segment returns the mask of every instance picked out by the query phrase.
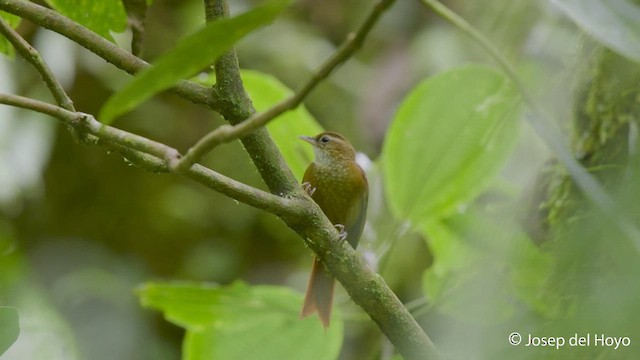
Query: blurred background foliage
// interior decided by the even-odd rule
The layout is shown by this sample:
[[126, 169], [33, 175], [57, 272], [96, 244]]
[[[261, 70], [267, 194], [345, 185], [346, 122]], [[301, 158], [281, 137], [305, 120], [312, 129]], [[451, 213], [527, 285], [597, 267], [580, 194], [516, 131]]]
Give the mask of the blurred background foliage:
[[[478, 45], [416, 1], [398, 1], [383, 17], [359, 52], [309, 96], [293, 122], [317, 120], [321, 127], [344, 133], [363, 154], [371, 186], [369, 220], [359, 250], [412, 311], [442, 352], [453, 358], [495, 358], [632, 359], [640, 357], [640, 295], [638, 242], [617, 230], [611, 215], [592, 208], [526, 122], [500, 130], [488, 165], [457, 168], [455, 154], [435, 173], [429, 160], [447, 153], [446, 132], [472, 138], [475, 130], [447, 118], [445, 109], [426, 120], [417, 117], [426, 98], [443, 109], [460, 107], [483, 94], [480, 88], [499, 74], [477, 64], [495, 65]], [[283, 307], [296, 306], [295, 295], [266, 285], [280, 285], [303, 292], [312, 257], [299, 238], [278, 219], [178, 177], [144, 172], [100, 148], [75, 144], [66, 128], [41, 115], [2, 106], [0, 110], [0, 305], [16, 306], [20, 315], [20, 338], [1, 358], [6, 359], [126, 359], [179, 359], [184, 330], [163, 320], [161, 314], [143, 309], [138, 302], [164, 311], [168, 319], [191, 330], [186, 342], [195, 350], [203, 334], [193, 330], [201, 318], [166, 308], [167, 299], [186, 300], [172, 290], [203, 291], [200, 296], [224, 303], [224, 296]], [[638, 225], [638, 129], [640, 75], [636, 43], [614, 31], [629, 28], [628, 35], [640, 33], [637, 1], [506, 0], [474, 1], [449, 0], [444, 3], [479, 29], [514, 65], [539, 104], [557, 124], [581, 163], [604, 184], [624, 212]], [[271, 75], [268, 79], [246, 72], [247, 87], [272, 89], [254, 99], [260, 109], [301, 85], [359, 23], [372, 4], [369, 0], [295, 1], [273, 24], [248, 36], [236, 46], [241, 67]], [[108, 97], [127, 83], [131, 77], [65, 38], [23, 20], [18, 30], [38, 49], [68, 91], [78, 111], [97, 114]], [[211, 129], [225, 122], [217, 115], [170, 94], [160, 94], [119, 119], [114, 125], [184, 150]], [[312, 334], [315, 322], [305, 322], [310, 339], [331, 336], [331, 350], [316, 358], [389, 359], [393, 348], [340, 289], [335, 305], [341, 319], [330, 334]], [[152, 61], [203, 25], [202, 1], [154, 0], [147, 9], [142, 58]], [[616, 350], [601, 347], [553, 349], [511, 347], [506, 340], [511, 331], [542, 336], [564, 336], [592, 333], [631, 337], [631, 347]], [[21, 59], [0, 58], [0, 91], [49, 100], [37, 74]], [[218, 147], [205, 161], [207, 166], [252, 186], [264, 186], [239, 142]], [[140, 284], [153, 280], [181, 280], [232, 285], [223, 291], [187, 285]], [[398, 159], [393, 148], [404, 145], [402, 131], [424, 135], [406, 142], [417, 146], [412, 157]], [[132, 33], [109, 33], [99, 21], [93, 29], [128, 49]], [[302, 135], [276, 121], [269, 130], [281, 138]], [[232, 15], [253, 7], [252, 1], [231, 1]], [[625, 7], [619, 18], [596, 6], [606, 3]], [[438, 203], [429, 196], [448, 186], [451, 195]], [[483, 79], [479, 84], [459, 79], [468, 70]], [[402, 205], [420, 200], [415, 215]], [[122, 30], [121, 18], [115, 15], [112, 29]], [[419, 153], [423, 144], [442, 153]], [[515, 108], [508, 112], [514, 125], [520, 114]], [[305, 161], [291, 165], [298, 174]], [[483, 150], [469, 145], [463, 153]], [[260, 286], [244, 288], [237, 280]], [[432, 190], [419, 193], [427, 182]], [[66, 2], [50, 1], [52, 7]]]

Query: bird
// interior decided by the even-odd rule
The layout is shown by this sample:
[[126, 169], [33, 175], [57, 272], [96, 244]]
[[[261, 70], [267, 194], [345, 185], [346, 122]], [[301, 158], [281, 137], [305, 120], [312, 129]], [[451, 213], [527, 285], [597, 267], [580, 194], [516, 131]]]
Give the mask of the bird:
[[[356, 162], [356, 151], [349, 141], [337, 132], [325, 131], [313, 137], [300, 135], [301, 139], [312, 145], [314, 152], [314, 160], [307, 168], [304, 174], [302, 185], [305, 190], [317, 204], [331, 222], [340, 231], [340, 239], [345, 240], [355, 249], [357, 246], [365, 224], [368, 199], [368, 182], [365, 172]], [[317, 312], [320, 319], [325, 329], [329, 327], [332, 307], [335, 280], [326, 270], [323, 263], [316, 257], [314, 261], [300, 317], [304, 318]]]

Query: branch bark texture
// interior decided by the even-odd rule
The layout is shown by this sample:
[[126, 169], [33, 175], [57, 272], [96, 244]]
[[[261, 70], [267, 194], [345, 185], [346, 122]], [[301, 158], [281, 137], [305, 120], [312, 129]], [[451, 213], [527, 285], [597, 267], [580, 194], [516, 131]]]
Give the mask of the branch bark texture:
[[[247, 119], [233, 126], [222, 126], [212, 131], [197, 142], [175, 166], [179, 168], [185, 168], [196, 162], [218, 145], [241, 138], [262, 127], [282, 114], [298, 107], [312, 90], [325, 79], [341, 64], [347, 60], [361, 47], [370, 31], [384, 12], [393, 4], [395, 0], [383, 0], [378, 2], [362, 24], [355, 32], [349, 34], [343, 43], [320, 67], [304, 85], [301, 89], [294, 94], [261, 113], [254, 113]], [[230, 84], [238, 84], [238, 79], [234, 79], [223, 72], [218, 74], [219, 70], [232, 66], [237, 66], [237, 58], [234, 52], [230, 52], [217, 61], [216, 75], [219, 80], [218, 89], [220, 94], [226, 94], [232, 91], [239, 95], [244, 93], [244, 89], [234, 87], [229, 89]], [[207, 1], [205, 7], [209, 19], [214, 19], [218, 16], [224, 16], [224, 7]], [[246, 99], [238, 98], [237, 102], [246, 103]], [[227, 87], [226, 91], [221, 87]]]
[[[104, 38], [70, 19], [50, 9], [25, 0], [0, 0], [0, 10], [19, 16], [47, 29], [51, 30], [64, 36], [84, 47], [110, 63], [130, 74], [134, 74], [151, 65], [112, 43]], [[212, 109], [217, 111], [217, 102], [209, 88], [190, 81], [183, 80], [170, 90], [182, 97], [197, 104], [205, 105]]]
[[[380, 276], [367, 267], [350, 246], [338, 240], [338, 232], [317, 205], [305, 193], [295, 179], [267, 131], [261, 126], [241, 134], [241, 141], [261, 175], [271, 193], [254, 188], [236, 181], [198, 164], [178, 169], [168, 165], [181, 155], [171, 147], [119, 129], [101, 124], [92, 116], [35, 100], [14, 95], [0, 94], [0, 103], [41, 112], [61, 120], [73, 127], [91, 135], [96, 143], [117, 151], [130, 161], [144, 169], [159, 172], [177, 172], [206, 186], [247, 204], [277, 215], [299, 234], [342, 284], [354, 301], [365, 310], [406, 359], [440, 359], [439, 355], [430, 339]], [[217, 111], [235, 127], [256, 113], [245, 91], [240, 78], [237, 58], [233, 50], [214, 63], [218, 83], [211, 89], [186, 81], [181, 82], [173, 89], [178, 95]], [[17, 15], [66, 36], [122, 69], [132, 74], [148, 66], [146, 62], [126, 52], [87, 29], [51, 10], [22, 0], [0, 0], [0, 9]], [[348, 49], [341, 48], [298, 94], [293, 101], [299, 104], [310, 90], [357, 49], [376, 20], [393, 1], [381, 0], [358, 34], [350, 36], [344, 46]], [[225, 4], [219, 0], [205, 0], [205, 9], [208, 22], [225, 15]]]
[[75, 111], [73, 103], [64, 90], [62, 86], [55, 77], [48, 66], [41, 57], [40, 53], [36, 50], [21, 36], [2, 18], [0, 18], [0, 32], [12, 45], [23, 58], [32, 64], [34, 67], [40, 74], [58, 104], [65, 109], [71, 111]]

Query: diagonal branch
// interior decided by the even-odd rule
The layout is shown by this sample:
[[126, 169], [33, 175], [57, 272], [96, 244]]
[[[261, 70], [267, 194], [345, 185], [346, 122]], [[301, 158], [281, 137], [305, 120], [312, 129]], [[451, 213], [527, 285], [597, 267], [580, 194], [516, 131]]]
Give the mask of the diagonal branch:
[[24, 59], [31, 63], [40, 74], [58, 104], [66, 110], [75, 111], [73, 103], [66, 93], [62, 86], [57, 80], [52, 72], [42, 58], [39, 52], [34, 48], [2, 18], [0, 16], [0, 32], [13, 46]]
[[[439, 355], [430, 339], [380, 276], [371, 270], [347, 243], [335, 242], [339, 234], [317, 205], [302, 191], [265, 128], [260, 128], [241, 138], [242, 143], [272, 193], [286, 196], [277, 196], [245, 185], [196, 164], [181, 174], [245, 203], [276, 214], [301, 236], [337, 279], [342, 283], [354, 302], [365, 310], [406, 359], [440, 359]], [[164, 145], [98, 123], [92, 116], [68, 111], [60, 107], [17, 96], [0, 94], [0, 102], [49, 114], [85, 131], [98, 139], [97, 143], [117, 151], [146, 169], [154, 171], [172, 171], [167, 166], [168, 161], [178, 156], [176, 150]], [[0, 9], [20, 16], [68, 37], [121, 68], [133, 73], [149, 65], [124, 51], [72, 21], [52, 11], [21, 0], [0, 0]], [[235, 55], [231, 54], [225, 61], [216, 63], [216, 73], [230, 82], [217, 84], [213, 90], [184, 81], [175, 89], [179, 95], [218, 111], [234, 126], [248, 118], [255, 112], [244, 92]], [[378, 0], [382, 3], [391, 4], [391, 0]], [[221, 4], [221, 0], [204, 0], [210, 3], [216, 1]]]
[[393, 4], [394, 0], [381, 0], [376, 4], [360, 27], [354, 32], [349, 34], [341, 45], [320, 67], [304, 85], [301, 89], [294, 94], [278, 103], [266, 111], [254, 114], [247, 119], [235, 125], [220, 126], [206, 135], [190, 148], [184, 157], [171, 165], [178, 169], [187, 168], [192, 164], [197, 162], [215, 147], [221, 144], [241, 138], [261, 127], [282, 114], [298, 107], [309, 93], [321, 82], [325, 79], [341, 64], [350, 58], [362, 45], [365, 39], [382, 14]]
[[[119, 68], [129, 73], [134, 74], [149, 66], [149, 64], [68, 18], [52, 10], [24, 0], [0, 0], [0, 10], [19, 16], [45, 28], [49, 29], [66, 37], [79, 44]], [[289, 170], [275, 145], [266, 130], [258, 130], [240, 140], [251, 157], [260, 174], [272, 193], [279, 194], [288, 194], [295, 193], [299, 187], [293, 175]], [[171, 90], [178, 95], [194, 103], [206, 106], [220, 114], [233, 124], [241, 122], [255, 112], [252, 107], [241, 107], [236, 104], [227, 105], [226, 101], [220, 101], [219, 96], [220, 92], [190, 81], [182, 80]]]
[[[108, 147], [120, 153], [129, 161], [144, 169], [156, 172], [171, 172], [170, 168], [166, 166], [167, 159], [177, 155], [177, 150], [158, 142], [100, 123], [91, 115], [67, 110], [61, 107], [25, 97], [0, 93], [0, 104], [4, 104], [35, 111], [57, 118], [77, 130], [85, 132], [96, 137], [97, 143]], [[299, 210], [290, 199], [284, 198], [247, 185], [227, 177], [201, 165], [195, 165], [180, 174], [246, 204], [279, 215], [290, 215]]]
[[123, 4], [127, 13], [128, 21], [132, 33], [131, 48], [132, 54], [139, 57], [142, 53], [143, 49], [143, 44], [145, 29], [145, 21], [148, 4], [148, 0], [123, 0]]
[[[296, 185], [287, 193], [300, 207], [298, 212], [292, 216], [281, 216], [282, 220], [302, 237], [306, 243], [347, 291], [354, 302], [367, 313], [403, 356], [406, 360], [423, 359], [440, 359], [440, 355], [428, 336], [380, 276], [370, 269], [350, 245], [336, 241], [338, 233], [321, 209], [303, 192], [285, 163], [279, 168], [274, 168], [282, 158], [265, 129], [262, 127], [240, 139], [271, 190]], [[233, 126], [248, 118], [254, 112], [241, 81], [235, 52], [231, 50], [228, 54], [220, 58], [215, 64], [218, 83], [214, 89], [227, 100], [222, 103], [230, 105], [225, 117]], [[225, 0], [204, 0], [206, 13], [208, 22], [224, 15]], [[392, 4], [392, 0], [377, 0], [384, 5]], [[386, 6], [377, 5], [381, 12]], [[374, 17], [369, 26], [376, 22]]]
[[[25, 0], [0, 0], [0, 10], [19, 16], [45, 28], [49, 29], [62, 35], [79, 44], [100, 57], [130, 74], [134, 74], [149, 66], [147, 62], [137, 57], [70, 19], [50, 9]], [[171, 90], [180, 96], [197, 104], [204, 104], [217, 112], [219, 105], [215, 95], [206, 87], [190, 81], [182, 80]]]

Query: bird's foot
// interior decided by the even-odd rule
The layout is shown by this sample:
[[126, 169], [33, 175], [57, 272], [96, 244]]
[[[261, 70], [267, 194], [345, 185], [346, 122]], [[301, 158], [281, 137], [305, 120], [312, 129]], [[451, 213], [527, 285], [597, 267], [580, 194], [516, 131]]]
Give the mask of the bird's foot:
[[348, 233], [345, 230], [345, 226], [341, 224], [335, 224], [334, 226], [338, 231], [339, 233], [338, 240], [342, 242], [343, 241], [347, 238]]
[[312, 196], [316, 190], [316, 188], [312, 186], [309, 182], [304, 182], [302, 185], [302, 187], [309, 196]]

